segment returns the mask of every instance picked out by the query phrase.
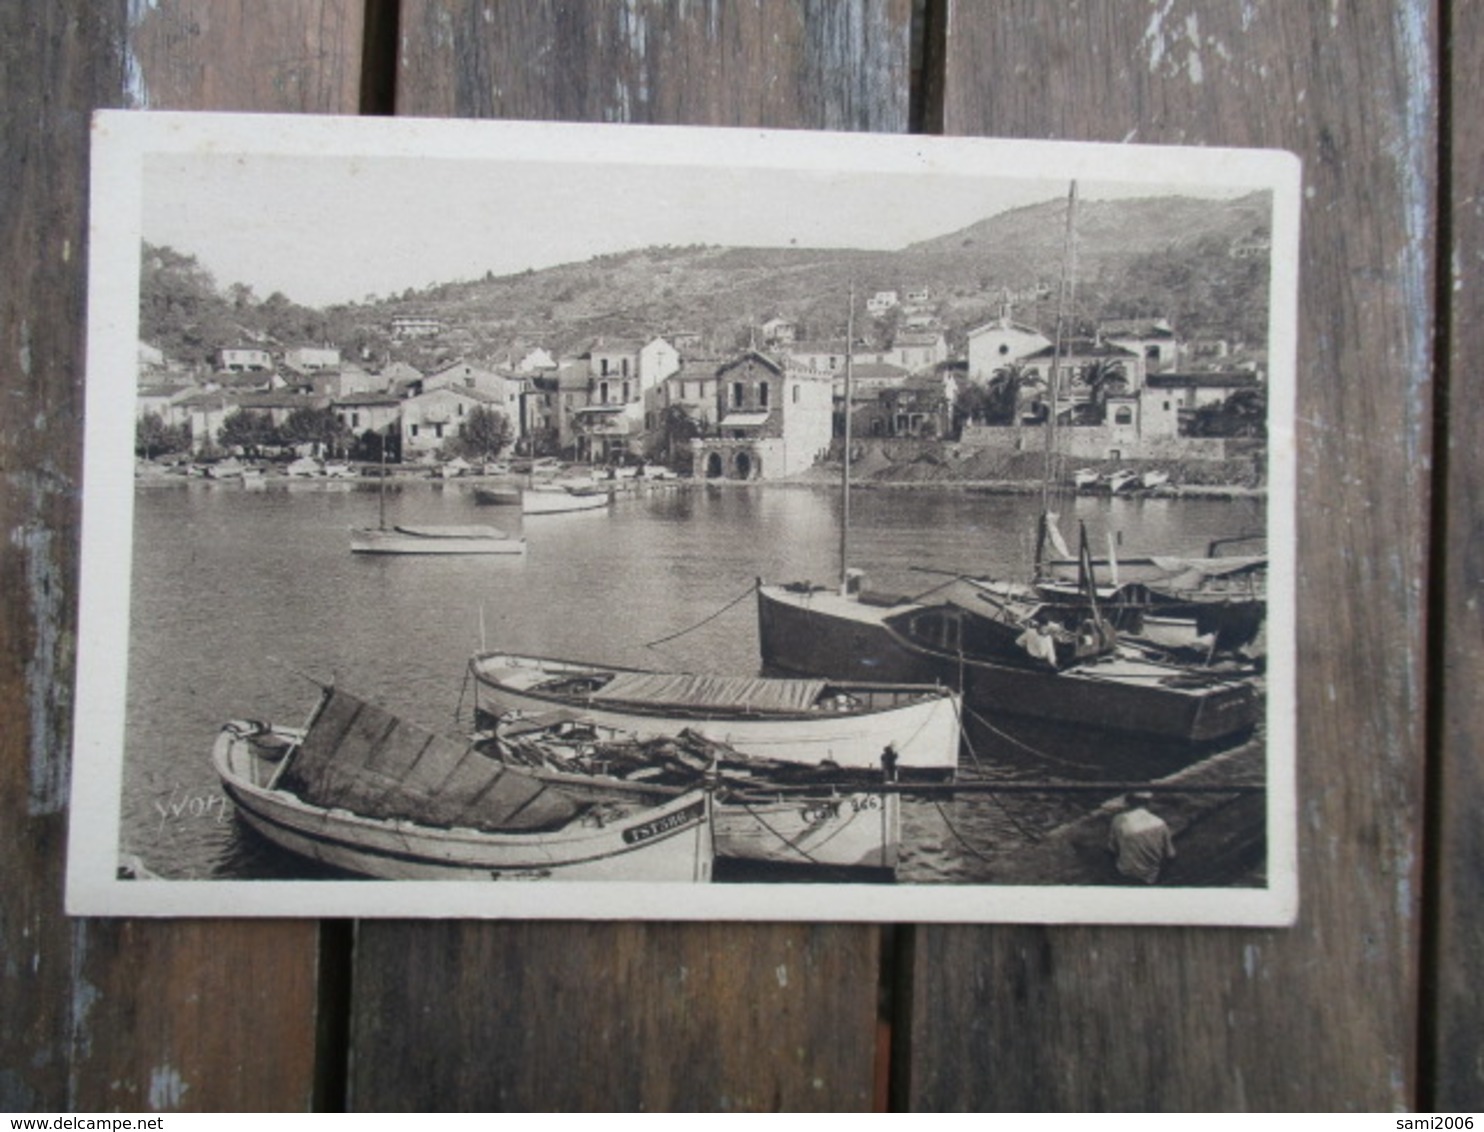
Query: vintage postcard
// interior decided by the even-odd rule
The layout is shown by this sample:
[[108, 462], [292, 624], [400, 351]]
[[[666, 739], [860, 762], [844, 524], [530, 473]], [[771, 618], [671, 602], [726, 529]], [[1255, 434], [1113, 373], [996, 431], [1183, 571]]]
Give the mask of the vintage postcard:
[[83, 560], [67, 908], [89, 915], [379, 916], [1286, 924], [1298, 908], [1294, 775], [1295, 391], [1299, 162], [1277, 152], [685, 128], [100, 112], [94, 130]]

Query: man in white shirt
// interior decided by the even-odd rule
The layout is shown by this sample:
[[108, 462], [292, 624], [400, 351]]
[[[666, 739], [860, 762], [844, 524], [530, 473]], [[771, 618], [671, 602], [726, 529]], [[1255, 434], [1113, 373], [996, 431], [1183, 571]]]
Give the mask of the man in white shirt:
[[1115, 866], [1120, 874], [1147, 884], [1156, 884], [1163, 865], [1175, 856], [1172, 834], [1167, 823], [1145, 807], [1153, 798], [1148, 792], [1130, 794], [1123, 803], [1124, 808], [1112, 820], [1109, 839], [1109, 849], [1115, 856]]

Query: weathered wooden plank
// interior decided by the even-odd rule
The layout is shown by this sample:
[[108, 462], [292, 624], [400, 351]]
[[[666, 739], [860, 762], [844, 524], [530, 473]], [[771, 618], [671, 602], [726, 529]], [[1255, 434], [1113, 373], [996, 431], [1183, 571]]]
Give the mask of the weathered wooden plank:
[[350, 1101], [353, 1109], [425, 1110], [857, 1110], [871, 1108], [878, 948], [874, 929], [826, 926], [618, 924], [447, 925], [361, 922], [357, 930]]
[[558, 0], [495, 6], [470, 0], [404, 0], [397, 112], [406, 115], [860, 130], [900, 133], [908, 124], [911, 0], [855, 0], [851, 3], [715, 0], [574, 5]]
[[[353, 995], [351, 1105], [356, 1108], [866, 1109], [872, 1106], [880, 932], [863, 926], [377, 923], [358, 925]], [[402, 9], [397, 95], [399, 114], [902, 130], [907, 122], [910, 6], [900, 0], [841, 5], [719, 2], [572, 6], [552, 1], [516, 6], [408, 1]], [[469, 1049], [491, 1052], [471, 1062]]]
[[1435, 80], [1432, 13], [1426, 3], [1301, 5], [1176, 0], [1135, 7], [1105, 0], [1075, 5], [953, 3], [947, 38], [945, 123], [948, 133], [1291, 148], [1306, 160], [1299, 379], [1300, 540], [1299, 765], [1302, 914], [1293, 930], [917, 928], [908, 1093], [913, 1108], [1382, 1109], [1414, 1103], [1424, 661], [1424, 587], [1428, 530]]
[[360, 4], [324, 2], [270, 8], [169, 0], [147, 6], [23, 1], [0, 11], [5, 143], [0, 149], [3, 305], [0, 378], [6, 409], [0, 440], [0, 512], [13, 552], [0, 557], [0, 681], [5, 689], [0, 727], [0, 806], [11, 843], [0, 888], [0, 1108], [25, 1110], [304, 1108], [313, 1096], [319, 930], [316, 924], [67, 921], [62, 915], [63, 812], [68, 774], [70, 680], [76, 621], [76, 577], [89, 113], [101, 106], [355, 111], [358, 82]]
[[1480, 758], [1484, 713], [1478, 690], [1484, 678], [1484, 630], [1480, 599], [1484, 578], [1484, 455], [1479, 452], [1484, 416], [1474, 372], [1484, 341], [1484, 125], [1476, 114], [1479, 69], [1484, 66], [1484, 15], [1475, 4], [1450, 3], [1449, 65], [1450, 213], [1449, 252], [1453, 275], [1447, 337], [1446, 436], [1439, 437], [1446, 477], [1442, 528], [1434, 543], [1442, 548], [1443, 586], [1435, 604], [1440, 664], [1432, 680], [1440, 703], [1436, 825], [1429, 833], [1429, 851], [1436, 874], [1435, 945], [1428, 959], [1432, 965], [1431, 990], [1431, 1106], [1441, 1111], [1477, 1110], [1484, 1106], [1484, 909], [1479, 901], [1480, 878], [1484, 876], [1484, 836], [1478, 816], [1484, 797], [1484, 767]]
[[129, 30], [129, 93], [134, 105], [157, 109], [340, 113], [357, 113], [360, 96], [364, 0], [298, 0], [289, 4], [238, 4], [207, 0], [160, 0], [146, 5], [129, 5], [136, 13]]

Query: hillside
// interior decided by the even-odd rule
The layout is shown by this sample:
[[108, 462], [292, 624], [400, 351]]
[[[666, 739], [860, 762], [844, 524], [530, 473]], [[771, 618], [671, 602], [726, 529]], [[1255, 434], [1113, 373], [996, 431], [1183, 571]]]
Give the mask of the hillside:
[[[381, 300], [312, 311], [276, 295], [262, 301], [240, 284], [219, 293], [191, 257], [145, 247], [142, 337], [196, 361], [211, 335], [239, 336], [286, 346], [310, 339], [335, 341], [351, 356], [427, 353], [427, 347], [396, 347], [386, 333], [393, 316], [413, 313], [441, 318], [454, 332], [440, 349], [499, 361], [512, 350], [539, 344], [557, 352], [579, 349], [596, 336], [622, 337], [689, 331], [702, 335], [707, 351], [724, 352], [747, 342], [755, 326], [779, 313], [796, 321], [804, 338], [843, 336], [849, 289], [856, 287], [858, 336], [888, 341], [897, 315], [875, 322], [864, 316], [864, 298], [877, 291], [928, 288], [953, 346], [961, 345], [966, 331], [996, 314], [1003, 291], [1016, 293], [1016, 320], [1049, 327], [1063, 256], [1066, 201], [1055, 200], [1009, 212], [896, 252], [797, 248], [649, 247], [515, 275], [451, 282]], [[1175, 197], [1081, 203], [1078, 210], [1076, 323], [1088, 331], [1097, 318], [1163, 315], [1181, 330], [1261, 342], [1266, 326], [1266, 256], [1237, 261], [1229, 253], [1234, 240], [1267, 233], [1268, 201], [1260, 194], [1224, 203]]]

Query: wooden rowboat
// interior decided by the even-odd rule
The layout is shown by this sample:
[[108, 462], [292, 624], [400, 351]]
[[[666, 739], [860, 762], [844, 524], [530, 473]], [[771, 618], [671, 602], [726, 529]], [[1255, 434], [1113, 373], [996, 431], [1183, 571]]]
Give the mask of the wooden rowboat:
[[959, 697], [949, 689], [929, 683], [872, 683], [861, 680], [785, 679], [662, 672], [525, 655], [490, 653], [475, 656], [470, 663], [480, 726], [493, 731], [500, 721], [567, 710], [597, 725], [642, 738], [677, 735], [687, 730], [748, 755], [796, 764], [879, 770], [886, 748], [894, 749], [896, 766], [903, 777], [952, 777], [956, 770], [961, 735]]
[[226, 724], [216, 741], [212, 757], [224, 787], [245, 822], [268, 840], [296, 854], [365, 876], [397, 880], [477, 880], [532, 879], [703, 882], [710, 880], [713, 852], [710, 799], [705, 789], [690, 790], [654, 807], [580, 804], [554, 786], [492, 760], [473, 748], [436, 736], [346, 693], [327, 689], [307, 730], [236, 721]]
[[483, 748], [508, 763], [577, 797], [662, 803], [706, 783], [712, 791], [715, 846], [717, 858], [808, 868], [895, 873], [900, 846], [900, 792], [878, 773], [809, 771], [795, 764], [751, 758], [686, 732], [676, 739], [643, 741], [575, 719], [558, 717], [543, 721], [521, 721], [481, 740]]

